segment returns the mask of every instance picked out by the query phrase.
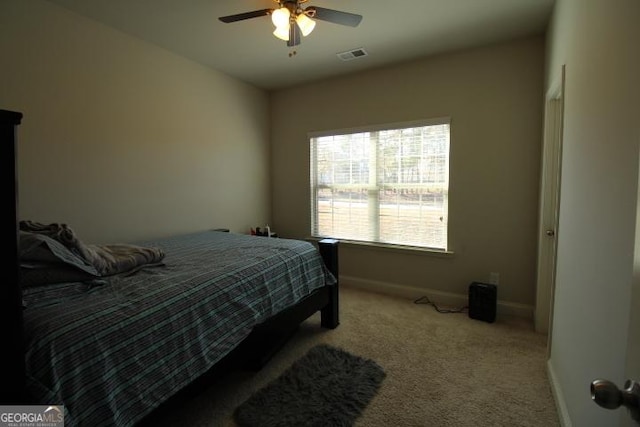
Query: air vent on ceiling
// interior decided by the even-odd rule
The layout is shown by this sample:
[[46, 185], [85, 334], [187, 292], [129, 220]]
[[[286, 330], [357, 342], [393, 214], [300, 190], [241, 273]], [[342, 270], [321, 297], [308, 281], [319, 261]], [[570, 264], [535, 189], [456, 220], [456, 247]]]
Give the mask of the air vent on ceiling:
[[358, 48], [349, 51], [341, 52], [336, 54], [340, 59], [344, 61], [348, 61], [364, 57], [368, 55], [368, 53], [363, 49], [365, 48]]

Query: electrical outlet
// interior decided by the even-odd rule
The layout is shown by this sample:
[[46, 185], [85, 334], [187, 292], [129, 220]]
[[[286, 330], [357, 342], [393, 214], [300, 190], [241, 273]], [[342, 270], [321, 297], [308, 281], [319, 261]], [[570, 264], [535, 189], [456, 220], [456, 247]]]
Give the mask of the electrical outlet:
[[491, 272], [490, 274], [490, 278], [489, 280], [490, 284], [497, 285], [495, 286], [499, 285], [500, 275], [498, 272]]

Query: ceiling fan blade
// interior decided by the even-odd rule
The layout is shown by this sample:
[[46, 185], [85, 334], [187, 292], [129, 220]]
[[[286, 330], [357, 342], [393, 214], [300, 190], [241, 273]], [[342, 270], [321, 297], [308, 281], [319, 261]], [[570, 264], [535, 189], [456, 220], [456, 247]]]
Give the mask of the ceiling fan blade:
[[302, 37], [301, 31], [298, 26], [295, 22], [290, 23], [289, 38], [286, 45], [290, 47], [299, 45], [301, 40], [301, 35]]
[[219, 20], [225, 23], [230, 23], [248, 19], [270, 15], [274, 9], [263, 9], [259, 10], [248, 12], [232, 15], [221, 17], [219, 17]]
[[331, 22], [337, 24], [355, 27], [359, 25], [363, 17], [361, 15], [314, 6], [310, 6], [304, 10], [310, 12], [310, 16], [316, 19]]

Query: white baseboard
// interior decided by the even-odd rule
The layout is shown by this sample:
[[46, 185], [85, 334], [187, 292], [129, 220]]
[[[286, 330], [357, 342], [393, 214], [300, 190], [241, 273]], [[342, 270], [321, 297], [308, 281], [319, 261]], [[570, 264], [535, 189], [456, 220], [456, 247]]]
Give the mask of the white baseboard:
[[[424, 288], [420, 288], [386, 282], [377, 281], [349, 276], [340, 275], [340, 283], [345, 286], [399, 297], [415, 299], [426, 296], [435, 303], [453, 307], [467, 306], [468, 302], [468, 294], [459, 294]], [[496, 308], [497, 315], [505, 315], [521, 317], [529, 319], [533, 319], [533, 306], [505, 301], [498, 300]]]
[[560, 423], [562, 427], [572, 427], [572, 423], [567, 409], [566, 402], [564, 398], [563, 394], [556, 377], [555, 372], [552, 365], [548, 359], [547, 364], [547, 371], [550, 385], [553, 397], [556, 405], [556, 409], [558, 413]]

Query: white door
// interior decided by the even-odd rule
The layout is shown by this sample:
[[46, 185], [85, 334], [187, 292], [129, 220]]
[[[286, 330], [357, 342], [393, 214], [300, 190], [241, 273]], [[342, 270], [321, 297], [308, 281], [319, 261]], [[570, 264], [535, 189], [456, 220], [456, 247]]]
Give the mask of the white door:
[[[559, 206], [562, 141], [563, 107], [564, 91], [564, 67], [546, 96], [542, 167], [542, 178], [540, 198], [540, 212], [536, 293], [535, 324], [536, 331], [547, 334], [551, 329], [552, 318], [553, 296], [555, 286], [556, 256]], [[549, 340], [549, 352], [551, 344]]]
[[[622, 384], [610, 384], [620, 392], [626, 395], [625, 400], [635, 400], [635, 405], [630, 405], [633, 409], [615, 401], [622, 395], [614, 395], [614, 390], [611, 391], [612, 399], [607, 406], [605, 402], [605, 408], [622, 412], [620, 427], [636, 427], [640, 425], [640, 176], [638, 186], [639, 192], [637, 202], [634, 258], [634, 273], [630, 297], [629, 324], [627, 338], [625, 375], [626, 381]], [[598, 400], [594, 394], [593, 381], [591, 388], [592, 401]], [[606, 379], [595, 379], [596, 380], [608, 380]], [[629, 393], [632, 389], [634, 393]]]

